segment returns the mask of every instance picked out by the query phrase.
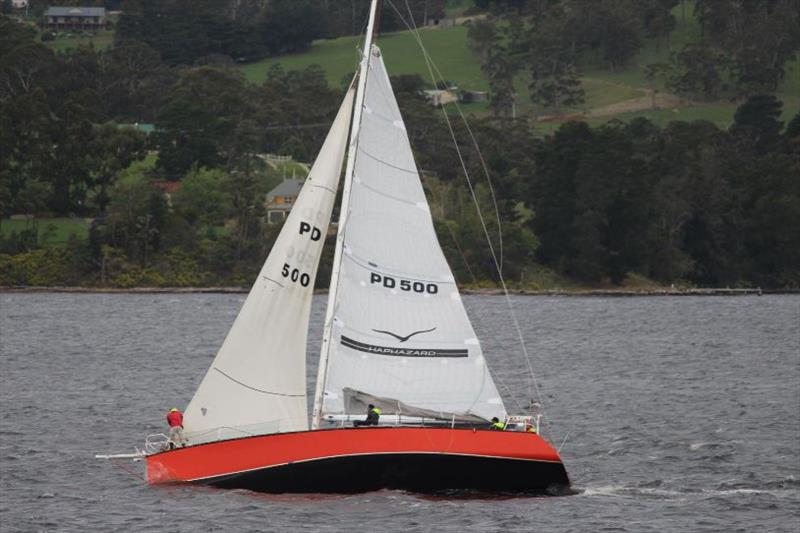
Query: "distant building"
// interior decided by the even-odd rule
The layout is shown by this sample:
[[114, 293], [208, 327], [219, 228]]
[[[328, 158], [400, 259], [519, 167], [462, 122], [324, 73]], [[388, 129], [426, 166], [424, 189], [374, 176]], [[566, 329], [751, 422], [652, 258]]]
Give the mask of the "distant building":
[[484, 102], [488, 102], [489, 98], [488, 92], [482, 91], [478, 91], [466, 90], [462, 92], [462, 99], [465, 103]]
[[14, 9], [23, 9], [28, 7], [29, 5], [29, 0], [11, 0], [11, 4]]
[[283, 222], [286, 218], [294, 205], [305, 181], [304, 179], [297, 179], [291, 178], [285, 180], [277, 186], [268, 192], [266, 208], [267, 212], [267, 222], [270, 224], [275, 224]]
[[172, 195], [176, 192], [182, 188], [182, 182], [178, 181], [157, 181], [153, 182], [153, 186], [158, 189], [162, 190], [166, 199], [168, 207], [172, 207]]
[[163, 190], [165, 194], [169, 195], [179, 190], [182, 186], [182, 182], [178, 181], [157, 181], [152, 184], [157, 188]]
[[452, 27], [456, 25], [456, 18], [429, 18], [425, 21], [425, 25], [431, 27], [447, 28]]
[[459, 101], [459, 97], [457, 91], [436, 89], [434, 90], [424, 90], [423, 93], [428, 102], [435, 107], [439, 107], [450, 103]]
[[44, 25], [49, 29], [58, 31], [61, 30], [98, 30], [107, 28], [109, 23], [107, 16], [106, 9], [102, 7], [77, 7], [65, 6], [63, 7], [51, 7], [47, 9], [44, 15]]
[[155, 125], [151, 123], [121, 123], [116, 126], [120, 129], [124, 129], [129, 128], [148, 135], [155, 131]]

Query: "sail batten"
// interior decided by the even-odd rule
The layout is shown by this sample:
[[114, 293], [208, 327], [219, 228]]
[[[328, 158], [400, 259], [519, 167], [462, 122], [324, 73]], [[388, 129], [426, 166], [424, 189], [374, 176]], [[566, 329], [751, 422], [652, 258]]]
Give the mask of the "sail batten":
[[474, 421], [505, 415], [505, 408], [493, 381], [438, 240], [405, 127], [378, 46], [370, 48], [369, 72], [364, 89], [364, 104], [356, 149], [349, 152], [353, 170], [347, 204], [346, 225], [339, 227], [342, 254], [332, 285], [337, 286], [337, 294], [331, 295], [324, 348], [326, 356], [319, 374], [320, 418], [363, 414], [361, 402], [353, 401], [353, 390], [359, 398], [372, 398], [404, 410]]
[[313, 286], [338, 187], [350, 125], [355, 90], [351, 88], [347, 93], [309, 175], [233, 325], [186, 410], [184, 424], [190, 442], [197, 443], [254, 434], [308, 430], [305, 354]]

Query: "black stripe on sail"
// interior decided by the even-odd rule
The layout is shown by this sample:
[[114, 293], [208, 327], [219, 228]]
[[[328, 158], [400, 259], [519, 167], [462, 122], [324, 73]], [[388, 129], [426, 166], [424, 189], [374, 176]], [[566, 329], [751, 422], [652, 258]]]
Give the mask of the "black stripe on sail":
[[464, 349], [448, 349], [426, 348], [401, 348], [381, 346], [363, 343], [345, 336], [341, 336], [341, 345], [360, 351], [380, 355], [407, 357], [417, 357], [421, 358], [440, 357], [468, 357], [468, 350]]

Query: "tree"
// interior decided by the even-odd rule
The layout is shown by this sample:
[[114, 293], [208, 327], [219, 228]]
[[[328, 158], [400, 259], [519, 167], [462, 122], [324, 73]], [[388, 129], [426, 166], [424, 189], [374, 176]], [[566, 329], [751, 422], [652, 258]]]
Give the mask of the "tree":
[[[313, 65], [304, 70], [286, 72], [277, 65], [268, 71], [266, 82], [254, 94], [256, 110], [252, 118], [255, 129], [258, 133], [260, 149], [265, 152], [280, 152], [285, 148], [291, 148], [294, 155], [310, 158], [316, 154], [341, 103], [342, 93], [329, 87], [324, 73], [319, 66]], [[318, 125], [314, 127], [297, 127], [308, 124]]]
[[773, 95], [759, 94], [750, 97], [741, 105], [737, 109], [734, 116], [734, 122], [729, 130], [735, 136], [751, 139], [757, 154], [762, 155], [771, 150], [780, 137], [780, 133], [783, 127], [783, 122], [779, 120], [782, 113], [782, 102]]
[[46, 87], [52, 82], [57, 81], [54, 77], [58, 63], [52, 51], [38, 43], [30, 41], [21, 43], [14, 47], [0, 52], [0, 100], [6, 100], [32, 91], [39, 87]]
[[484, 71], [488, 78], [490, 89], [490, 102], [492, 110], [496, 116], [513, 115], [516, 97], [514, 87], [514, 76], [516, 72], [515, 67], [501, 51], [489, 57], [484, 67]]
[[664, 40], [668, 41], [670, 33], [676, 28], [676, 20], [671, 11], [678, 5], [679, 0], [647, 0], [643, 3], [641, 15], [646, 36], [657, 39], [657, 48], [661, 45]]
[[262, 19], [259, 25], [262, 41], [271, 54], [294, 52], [306, 48], [314, 40], [325, 34], [325, 17], [317, 3], [310, 0], [271, 0], [264, 11]]
[[129, 39], [117, 42], [111, 50], [102, 54], [100, 58], [100, 97], [105, 101], [109, 111], [109, 118], [130, 122], [153, 122], [170, 88], [177, 79], [177, 73], [169, 69], [161, 60], [159, 53], [145, 42]]
[[531, 100], [535, 103], [545, 107], [553, 107], [559, 112], [563, 106], [573, 107], [583, 103], [585, 92], [582, 87], [576, 70], [573, 65], [553, 61], [544, 69], [532, 68], [532, 81], [530, 85], [531, 93]]
[[786, 127], [785, 133], [786, 139], [797, 139], [800, 135], [800, 112], [798, 112], [790, 121]]
[[768, 1], [730, 0], [725, 1], [699, 0], [695, 4], [695, 14], [701, 25], [706, 46], [710, 45], [729, 59], [728, 67], [740, 94], [748, 95], [757, 92], [770, 92], [776, 89], [785, 76], [785, 63], [794, 57], [800, 46], [800, 3], [796, 0], [772, 0]]
[[112, 123], [94, 127], [92, 138], [89, 143], [92, 160], [91, 171], [93, 194], [93, 202], [99, 212], [104, 212], [109, 201], [108, 190], [113, 180], [119, 172], [128, 167], [133, 161], [143, 159], [146, 155], [146, 144], [145, 135], [131, 128], [122, 129]]
[[716, 98], [724, 88], [721, 72], [724, 67], [725, 60], [723, 55], [713, 51], [701, 44], [688, 44], [679, 53], [673, 53], [670, 60], [673, 67], [673, 73], [667, 81], [667, 86], [677, 93], [710, 100]]
[[128, 257], [145, 268], [149, 265], [154, 253], [160, 252], [161, 246], [161, 237], [168, 218], [167, 204], [163, 192], [142, 176], [138, 176], [131, 180], [119, 181], [110, 190], [110, 200], [108, 205], [107, 240], [112, 246], [124, 249]]
[[577, 46], [584, 50], [596, 51], [609, 68], [617, 70], [627, 63], [641, 48], [642, 23], [641, 19], [642, 7], [640, 2], [629, 0], [597, 0], [588, 2], [584, 0], [566, 0], [565, 12], [568, 13], [566, 20]]
[[643, 73], [648, 83], [648, 88], [651, 98], [651, 107], [656, 109], [656, 96], [659, 91], [656, 86], [656, 80], [668, 76], [670, 69], [669, 65], [665, 63], [652, 63], [645, 66]]
[[538, 146], [535, 154], [536, 170], [529, 194], [536, 217], [533, 224], [533, 228], [541, 243], [537, 251], [539, 259], [559, 270], [566, 270], [568, 262], [575, 252], [573, 227], [577, 212], [576, 201], [576, 175], [579, 163], [593, 141], [593, 131], [584, 123], [568, 122], [560, 127], [554, 135]]
[[185, 70], [170, 92], [157, 118], [156, 124], [158, 128], [155, 138], [160, 148], [158, 167], [172, 179], [179, 178], [193, 166], [209, 168], [232, 163], [242, 151], [253, 151], [254, 145], [241, 144], [251, 138], [235, 134], [243, 120], [253, 114], [252, 91], [247, 87], [241, 74], [237, 72], [209, 67], [199, 67]]
[[488, 61], [493, 49], [497, 44], [499, 33], [497, 26], [491, 21], [486, 19], [478, 19], [469, 23], [467, 27], [468, 46], [473, 53], [479, 57], [481, 65]]
[[193, 169], [182, 181], [182, 186], [173, 196], [172, 203], [177, 215], [183, 218], [193, 227], [222, 225], [232, 209], [230, 182], [231, 178], [228, 174], [220, 170], [208, 169]]

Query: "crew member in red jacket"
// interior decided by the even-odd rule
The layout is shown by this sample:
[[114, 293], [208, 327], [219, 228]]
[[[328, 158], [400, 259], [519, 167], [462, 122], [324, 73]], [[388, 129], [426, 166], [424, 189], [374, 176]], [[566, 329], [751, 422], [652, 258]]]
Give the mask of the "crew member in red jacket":
[[176, 408], [172, 408], [168, 413], [166, 418], [169, 425], [169, 438], [171, 442], [171, 449], [174, 445], [185, 446], [186, 442], [183, 433], [183, 414]]

